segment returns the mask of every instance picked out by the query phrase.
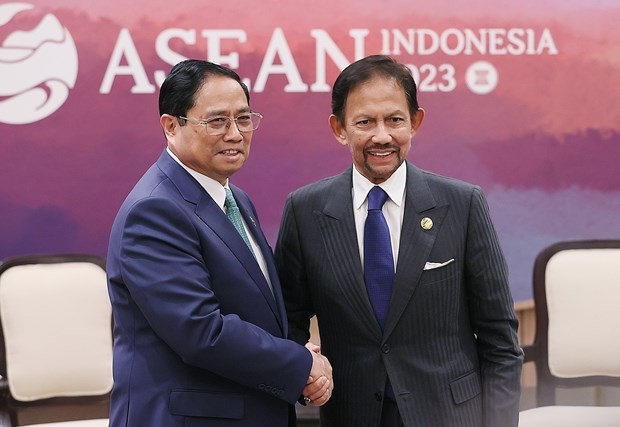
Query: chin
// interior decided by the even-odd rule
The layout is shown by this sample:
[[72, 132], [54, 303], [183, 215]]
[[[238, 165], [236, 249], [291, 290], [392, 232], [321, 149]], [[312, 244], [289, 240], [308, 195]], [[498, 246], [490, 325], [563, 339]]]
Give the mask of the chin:
[[366, 172], [365, 176], [372, 182], [376, 184], [380, 183], [386, 180], [397, 170], [399, 165], [388, 165], [390, 166], [372, 167], [366, 167]]

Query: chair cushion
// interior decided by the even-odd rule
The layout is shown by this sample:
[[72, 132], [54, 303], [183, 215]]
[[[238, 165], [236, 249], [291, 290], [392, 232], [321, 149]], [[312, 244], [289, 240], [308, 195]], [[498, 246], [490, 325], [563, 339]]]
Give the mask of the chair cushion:
[[7, 378], [12, 395], [16, 400], [29, 401], [50, 397], [67, 396], [103, 395], [112, 389], [112, 358], [111, 307], [107, 290], [105, 271], [97, 265], [86, 262], [20, 265], [9, 268], [0, 277], [0, 313], [5, 339], [7, 370]]
[[554, 376], [567, 378], [594, 375], [620, 376], [620, 335], [614, 332], [612, 325], [620, 325], [620, 311], [617, 304], [620, 299], [620, 287], [618, 281], [620, 274], [620, 249], [572, 249], [558, 252], [551, 257], [547, 265], [545, 274], [547, 305], [549, 316], [548, 341], [549, 369]]
[[620, 424], [620, 407], [575, 406], [548, 406], [533, 408], [520, 412], [519, 427], [550, 427], [554, 426], [571, 427], [618, 427]]

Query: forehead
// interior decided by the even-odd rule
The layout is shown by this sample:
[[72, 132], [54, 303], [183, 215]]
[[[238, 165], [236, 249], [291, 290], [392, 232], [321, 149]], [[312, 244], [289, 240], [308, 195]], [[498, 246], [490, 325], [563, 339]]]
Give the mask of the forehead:
[[408, 112], [408, 104], [404, 89], [399, 84], [395, 79], [382, 76], [374, 76], [374, 77], [353, 87], [348, 94], [345, 105], [345, 115], [361, 114], [374, 112], [379, 113], [390, 113], [397, 111]]
[[231, 78], [223, 76], [208, 76], [195, 94], [195, 104], [192, 110], [207, 111], [205, 112], [215, 111], [228, 112], [248, 109], [248, 103], [244, 92], [241, 86], [238, 82]]

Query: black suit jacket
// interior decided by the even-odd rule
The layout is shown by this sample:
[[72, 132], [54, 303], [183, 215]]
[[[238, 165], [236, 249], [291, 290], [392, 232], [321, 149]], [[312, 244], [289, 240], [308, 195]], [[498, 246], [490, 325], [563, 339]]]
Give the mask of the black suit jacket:
[[[322, 426], [378, 426], [386, 380], [389, 376], [405, 426], [517, 426], [522, 353], [517, 340], [517, 321], [508, 282], [506, 266], [482, 191], [476, 186], [426, 172], [407, 162], [406, 200], [394, 286], [385, 331], [381, 331], [367, 296], [357, 242], [352, 205], [352, 170], [307, 186], [291, 194], [286, 203], [276, 250], [276, 258], [288, 313], [290, 336], [302, 344], [309, 338], [309, 318], [317, 314], [322, 350], [333, 365], [335, 387], [332, 398], [321, 410]], [[420, 225], [423, 218], [431, 218], [433, 225], [428, 231]], [[426, 263], [447, 263], [436, 269]]]

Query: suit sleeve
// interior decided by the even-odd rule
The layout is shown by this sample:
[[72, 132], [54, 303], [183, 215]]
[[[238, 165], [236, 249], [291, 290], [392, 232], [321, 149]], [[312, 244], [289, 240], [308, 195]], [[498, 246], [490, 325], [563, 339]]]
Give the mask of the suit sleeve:
[[469, 228], [467, 234], [466, 267], [466, 277], [468, 300], [473, 328], [477, 342], [483, 390], [483, 406], [484, 426], [517, 426], [519, 407], [521, 370], [523, 358], [517, 337], [518, 322], [514, 310], [514, 306], [508, 282], [507, 267], [489, 213], [487, 203], [481, 190], [477, 187], [473, 190], [469, 218]]
[[122, 278], [132, 297], [156, 334], [170, 346], [185, 363], [199, 367], [243, 385], [259, 390], [259, 384], [277, 384], [283, 390], [279, 397], [291, 403], [297, 401], [306, 382], [311, 368], [312, 358], [307, 349], [287, 339], [274, 336], [255, 324], [245, 321], [236, 314], [222, 314], [217, 297], [211, 287], [211, 276], [204, 262], [204, 254], [196, 227], [185, 211], [169, 199], [152, 197], [140, 201], [129, 209], [122, 232], [121, 269]]
[[289, 325], [289, 338], [301, 344], [305, 344], [310, 338], [310, 319], [315, 314], [313, 309], [307, 280], [294, 204], [293, 197], [289, 195], [286, 202], [275, 250], [276, 264], [282, 287]]

